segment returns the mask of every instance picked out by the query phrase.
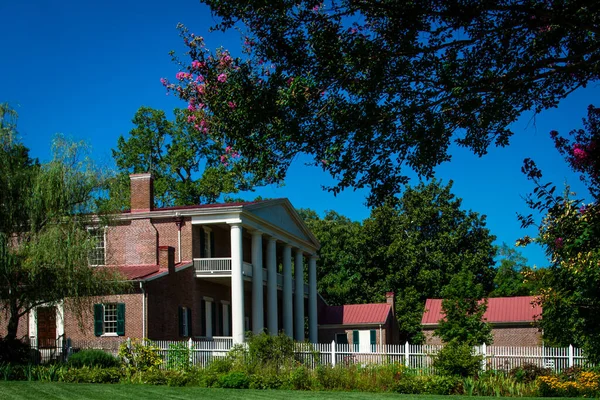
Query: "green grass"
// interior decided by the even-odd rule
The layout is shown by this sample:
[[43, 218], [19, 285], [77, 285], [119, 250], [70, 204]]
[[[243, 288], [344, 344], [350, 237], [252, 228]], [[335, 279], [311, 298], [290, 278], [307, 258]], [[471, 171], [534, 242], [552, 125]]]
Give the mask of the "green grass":
[[[360, 399], [376, 400], [383, 399], [406, 399], [430, 400], [449, 399], [453, 400], [468, 399], [473, 400], [494, 399], [490, 397], [440, 396], [424, 396], [389, 394], [381, 394], [354, 392], [322, 392], [242, 390], [222, 389], [207, 389], [191, 387], [178, 388], [174, 387], [126, 384], [79, 384], [57, 383], [23, 382], [0, 382], [0, 400], [13, 400], [30, 399], [34, 400], [59, 399], [82, 399], [115, 400], [158, 399], [162, 400], [173, 399], [189, 399], [232, 400], [239, 399], [283, 399], [287, 400], [302, 399], [321, 399], [325, 400]], [[519, 398], [523, 400], [528, 398]]]

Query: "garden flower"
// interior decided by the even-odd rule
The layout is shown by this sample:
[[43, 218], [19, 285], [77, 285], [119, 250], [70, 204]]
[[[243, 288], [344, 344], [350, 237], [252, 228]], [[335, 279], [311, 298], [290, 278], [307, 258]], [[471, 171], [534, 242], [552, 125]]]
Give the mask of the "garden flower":
[[191, 66], [192, 64], [192, 68], [197, 69], [199, 69], [201, 65], [201, 63], [199, 61], [195, 60], [193, 62], [192, 60]]
[[232, 110], [236, 108], [236, 104], [234, 102], [230, 101], [229, 100], [228, 105]]
[[222, 83], [226, 82], [227, 78], [227, 75], [222, 73], [218, 76], [217, 80]]

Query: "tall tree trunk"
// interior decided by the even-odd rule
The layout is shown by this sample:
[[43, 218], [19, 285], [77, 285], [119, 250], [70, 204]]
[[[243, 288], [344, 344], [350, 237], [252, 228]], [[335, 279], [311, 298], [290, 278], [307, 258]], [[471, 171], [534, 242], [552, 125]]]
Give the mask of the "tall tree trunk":
[[8, 341], [15, 340], [17, 336], [18, 325], [20, 317], [19, 308], [15, 300], [10, 300], [10, 305], [9, 309], [10, 314], [9, 316], [7, 330], [7, 334], [5, 338]]

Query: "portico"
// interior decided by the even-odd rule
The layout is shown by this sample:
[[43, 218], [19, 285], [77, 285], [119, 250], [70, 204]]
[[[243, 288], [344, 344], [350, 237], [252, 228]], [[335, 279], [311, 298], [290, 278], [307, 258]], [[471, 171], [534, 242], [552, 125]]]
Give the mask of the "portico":
[[[192, 216], [195, 277], [231, 287], [230, 311], [231, 315], [231, 336], [234, 344], [244, 342], [247, 328], [256, 334], [266, 330], [271, 334], [276, 334], [281, 330], [296, 340], [305, 341], [304, 318], [308, 317], [308, 335], [310, 341], [317, 342], [316, 252], [320, 244], [305, 226], [287, 200], [283, 199], [235, 207], [219, 216], [212, 213], [206, 216], [198, 215]], [[304, 268], [308, 268], [308, 283], [304, 277]]]

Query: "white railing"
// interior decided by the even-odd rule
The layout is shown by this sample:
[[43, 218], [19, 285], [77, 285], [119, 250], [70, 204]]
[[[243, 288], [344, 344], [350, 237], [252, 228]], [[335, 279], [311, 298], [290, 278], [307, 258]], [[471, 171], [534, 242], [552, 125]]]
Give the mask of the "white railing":
[[194, 261], [194, 267], [197, 275], [225, 274], [231, 274], [231, 258], [197, 258], [192, 261]]
[[[422, 374], [434, 373], [433, 364], [434, 356], [444, 345], [412, 345], [408, 343], [389, 345], [371, 345], [337, 344], [333, 342], [319, 344], [297, 343], [295, 351], [297, 359], [310, 367], [321, 365], [343, 366], [354, 364], [377, 364], [400, 363]], [[570, 346], [566, 348], [483, 346], [474, 347], [475, 352], [484, 356], [482, 368], [507, 371], [515, 367], [528, 363], [559, 372], [569, 367], [588, 365], [586, 359], [581, 350]], [[169, 357], [181, 351], [186, 351], [192, 364], [206, 367], [213, 359], [226, 356], [233, 345], [232, 337], [214, 337], [183, 341], [153, 341], [152, 344], [157, 347], [164, 360], [164, 366], [168, 366]], [[110, 343], [98, 341], [67, 341], [75, 349], [98, 348], [116, 355], [119, 345], [128, 339], [121, 339]]]

